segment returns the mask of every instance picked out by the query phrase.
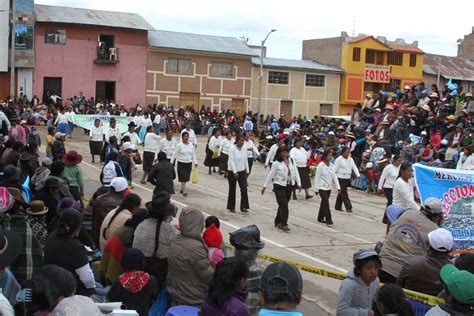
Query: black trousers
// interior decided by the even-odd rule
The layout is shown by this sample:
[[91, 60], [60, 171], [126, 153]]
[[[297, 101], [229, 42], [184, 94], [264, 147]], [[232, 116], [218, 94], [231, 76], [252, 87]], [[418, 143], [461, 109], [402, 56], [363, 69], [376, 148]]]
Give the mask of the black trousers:
[[248, 158], [249, 171], [249, 175], [251, 173], [254, 160], [252, 159], [254, 158]]
[[249, 205], [247, 187], [248, 187], [247, 182], [247, 175], [245, 171], [238, 172], [238, 179], [235, 179], [234, 172], [228, 171], [228, 176], [229, 190], [227, 202], [227, 210], [235, 210], [236, 192], [236, 185], [238, 181], [241, 193], [240, 210], [249, 209]]
[[342, 210], [342, 203], [344, 203], [345, 209], [348, 210], [352, 210], [352, 206], [351, 202], [349, 198], [347, 189], [349, 186], [351, 181], [350, 179], [346, 179], [338, 178], [338, 179], [340, 186], [340, 192], [337, 196], [335, 207], [336, 210]]
[[100, 157], [100, 162], [106, 161], [105, 160], [106, 149], [109, 144], [108, 142], [104, 142], [104, 144], [102, 148], [102, 151]]
[[288, 223], [289, 209], [288, 205], [291, 198], [292, 190], [292, 185], [282, 186], [274, 183], [273, 187], [273, 191], [275, 195], [278, 205], [277, 214], [275, 218], [275, 227], [279, 224], [285, 227]]
[[321, 188], [318, 192], [321, 199], [321, 201], [318, 216], [318, 222], [326, 221], [328, 223], [332, 223], [332, 218], [330, 210], [329, 198], [331, 193], [331, 190], [321, 190]]
[[[393, 188], [383, 188], [384, 194], [387, 200], [387, 204], [386, 205], [387, 207], [393, 204]], [[386, 224], [388, 224], [388, 218], [386, 214], [386, 208], [385, 210], [382, 222]]]

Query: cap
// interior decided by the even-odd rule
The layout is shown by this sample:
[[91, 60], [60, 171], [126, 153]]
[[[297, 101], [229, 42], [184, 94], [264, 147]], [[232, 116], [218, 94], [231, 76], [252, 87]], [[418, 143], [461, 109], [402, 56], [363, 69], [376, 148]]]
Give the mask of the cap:
[[469, 92], [465, 94], [465, 97], [472, 97], [472, 93]]
[[438, 229], [432, 231], [428, 233], [428, 237], [429, 243], [432, 248], [437, 251], [443, 252], [447, 252], [451, 250], [453, 247], [454, 240], [452, 235], [451, 232], [446, 229], [442, 228], [438, 228]]
[[262, 275], [261, 280], [261, 290], [266, 294], [272, 295], [277, 294], [292, 294], [296, 296], [300, 295], [302, 291], [303, 287], [303, 283], [301, 274], [299, 270], [295, 267], [287, 263], [271, 263], [265, 270]]
[[122, 146], [122, 150], [133, 150], [137, 147], [134, 145], [130, 142], [125, 142]]
[[328, 135], [334, 135], [336, 134], [332, 131], [330, 131], [329, 130]]
[[367, 94], [366, 97], [371, 98], [373, 97], [372, 94]]
[[456, 300], [464, 304], [468, 304], [470, 305], [474, 304], [474, 286], [471, 285], [474, 284], [474, 275], [468, 271], [464, 270], [459, 270], [452, 264], [446, 264], [440, 271], [440, 276], [442, 280], [446, 285], [449, 292]]
[[372, 162], [368, 162], [366, 165], [367, 168], [373, 168], [373, 163]]
[[428, 111], [428, 112], [432, 110], [431, 109], [429, 105], [426, 104], [422, 106], [422, 109]]
[[269, 135], [265, 137], [267, 138], [265, 139], [269, 139], [269, 140], [273, 138], [271, 135]]
[[116, 177], [111, 181], [110, 186], [113, 187], [116, 192], [121, 192], [125, 190], [128, 186], [128, 184], [127, 180], [123, 177]]
[[55, 135], [55, 139], [59, 139], [59, 138], [64, 136], [67, 134], [60, 132], [56, 132]]
[[431, 197], [426, 199], [425, 200], [423, 204], [423, 208], [427, 211], [433, 214], [439, 214], [443, 213], [443, 208], [441, 203], [437, 198]]
[[405, 210], [400, 206], [395, 204], [391, 204], [391, 205], [387, 207], [386, 212], [387, 217], [390, 222], [390, 224], [394, 224], [400, 216]]
[[421, 131], [421, 135], [427, 135], [427, 132], [425, 131]]
[[406, 90], [411, 90], [411, 87], [408, 85], [407, 85], [403, 88]]
[[357, 260], [360, 260], [375, 256], [379, 257], [378, 256], [377, 252], [373, 249], [368, 248], [364, 249], [360, 249], [356, 251], [353, 255], [353, 263], [355, 264]]
[[42, 165], [45, 166], [51, 166], [53, 162], [50, 158], [46, 157], [42, 159]]

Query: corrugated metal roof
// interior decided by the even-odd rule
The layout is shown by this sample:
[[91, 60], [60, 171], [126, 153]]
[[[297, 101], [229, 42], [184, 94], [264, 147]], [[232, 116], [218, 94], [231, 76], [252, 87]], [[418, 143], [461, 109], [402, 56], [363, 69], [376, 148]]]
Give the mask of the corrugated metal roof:
[[251, 49], [237, 38], [217, 36], [204, 35], [167, 31], [157, 30], [148, 32], [148, 39], [150, 47], [161, 48], [166, 48], [183, 50], [209, 52], [214, 53], [234, 55], [253, 56], [258, 55]]
[[49, 22], [73, 24], [80, 24], [101, 26], [132, 29], [145, 30], [153, 30], [154, 28], [144, 19], [139, 15], [134, 13], [130, 13], [107, 11], [76, 8], [56, 6], [41, 5], [35, 4], [36, 22]]
[[457, 57], [445, 56], [441, 55], [429, 54], [425, 54], [424, 59], [423, 72], [434, 75], [438, 75], [438, 67], [440, 70], [440, 75], [446, 78], [450, 78], [458, 80], [474, 81], [474, 61]]
[[[269, 68], [276, 68], [295, 69], [315, 71], [326, 72], [342, 73], [345, 71], [338, 67], [329, 65], [321, 64], [313, 61], [305, 60], [289, 59], [275, 58], [271, 58], [265, 57], [263, 60], [263, 66]], [[260, 64], [260, 59], [257, 57], [252, 58], [252, 64], [259, 66]]]

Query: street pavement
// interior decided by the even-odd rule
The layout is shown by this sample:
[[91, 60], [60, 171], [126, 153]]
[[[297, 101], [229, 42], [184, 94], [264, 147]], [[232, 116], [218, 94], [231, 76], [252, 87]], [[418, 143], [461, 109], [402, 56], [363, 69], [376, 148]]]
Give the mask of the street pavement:
[[[250, 205], [250, 213], [246, 215], [239, 212], [232, 214], [226, 210], [228, 187], [227, 179], [217, 174], [208, 175], [207, 168], [203, 165], [206, 138], [199, 136], [197, 150], [200, 175], [199, 184], [188, 184], [188, 197], [183, 197], [179, 192], [179, 184], [175, 181], [175, 189], [177, 193], [171, 197], [180, 210], [187, 206], [198, 208], [206, 215], [216, 215], [221, 221], [221, 228], [225, 241], [228, 242], [229, 232], [251, 224], [256, 224], [262, 232], [262, 238], [266, 244], [263, 253], [339, 272], [345, 272], [352, 268], [352, 255], [355, 250], [366, 247], [372, 247], [385, 236], [385, 225], [381, 222], [386, 201], [383, 197], [370, 194], [354, 189], [349, 191], [353, 207], [353, 213], [334, 211], [336, 193], [332, 192], [330, 200], [334, 224], [331, 228], [316, 221], [320, 200], [311, 190], [313, 198], [305, 201], [303, 189], [297, 196], [298, 200], [291, 200], [289, 205], [290, 211], [289, 225], [292, 231], [288, 233], [275, 229], [273, 222], [277, 208], [276, 198], [269, 187], [263, 196], [260, 192], [269, 169], [265, 169], [263, 165], [255, 162], [250, 177], [248, 190]], [[303, 272], [304, 283], [303, 300], [300, 309], [306, 315], [334, 315], [337, 296], [340, 281]], [[87, 136], [79, 128], [75, 128], [73, 138], [65, 141], [66, 150], [76, 150], [83, 155], [82, 167], [85, 181], [85, 196], [90, 197], [100, 185], [99, 176], [102, 166], [97, 162], [92, 165]], [[143, 169], [139, 166], [133, 177], [134, 192], [142, 197], [142, 205], [151, 199], [153, 188], [151, 184], [140, 184]], [[46, 145], [46, 129], [40, 128], [42, 143]], [[239, 204], [240, 193], [237, 187], [237, 207]], [[269, 262], [261, 261], [262, 268]], [[44, 156], [45, 145], [40, 148]]]

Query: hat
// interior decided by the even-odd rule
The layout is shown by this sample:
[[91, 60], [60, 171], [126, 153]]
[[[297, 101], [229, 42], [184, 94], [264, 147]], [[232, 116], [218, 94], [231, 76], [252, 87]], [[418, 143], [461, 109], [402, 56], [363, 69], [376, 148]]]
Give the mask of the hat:
[[407, 85], [403, 88], [406, 90], [411, 90], [411, 87], [408, 85]]
[[136, 149], [136, 146], [134, 145], [130, 142], [126, 142], [122, 145], [122, 149], [123, 151], [128, 150], [132, 150]]
[[390, 122], [387, 120], [383, 120], [381, 123], [381, 125], [390, 125]]
[[449, 252], [453, 247], [454, 240], [451, 232], [444, 228], [438, 228], [428, 233], [428, 238], [430, 246], [435, 250], [441, 252]]
[[2, 230], [0, 233], [0, 268], [4, 268], [10, 266], [18, 257], [21, 254], [22, 250], [23, 241], [21, 236], [16, 232], [12, 230]]
[[265, 270], [262, 275], [261, 280], [260, 286], [262, 291], [266, 294], [272, 295], [279, 294], [292, 294], [298, 297], [302, 291], [303, 286], [303, 282], [301, 274], [298, 269], [294, 266], [290, 264], [286, 263], [271, 263]]
[[60, 186], [59, 179], [55, 177], [48, 177], [45, 181], [44, 186], [47, 187], [58, 187]]
[[332, 131], [330, 131], [329, 130], [328, 135], [334, 135], [336, 134]]
[[137, 126], [134, 122], [130, 122], [128, 125], [128, 128], [132, 127], [136, 127]]
[[401, 215], [405, 210], [400, 206], [395, 204], [390, 204], [386, 209], [386, 214], [390, 223], [390, 224], [394, 224], [396, 221]]
[[50, 158], [46, 157], [42, 159], [42, 165], [47, 167], [52, 165], [53, 161]]
[[375, 256], [378, 257], [378, 255], [376, 251], [373, 249], [367, 248], [365, 249], [360, 249], [356, 251], [353, 255], [353, 263], [355, 264], [357, 260], [360, 260]]
[[152, 201], [147, 202], [145, 205], [151, 215], [152, 212], [154, 214], [173, 215], [176, 210], [176, 207], [172, 204], [170, 202], [170, 197], [171, 197], [169, 193], [165, 191], [162, 191], [155, 194], [152, 197]]
[[431, 111], [431, 107], [430, 109], [429, 105], [426, 104], [421, 107], [423, 110], [429, 111], [427, 112]]
[[267, 138], [266, 139], [270, 140], [270, 139], [274, 138], [270, 135], [269, 135], [265, 137]]
[[4, 178], [4, 182], [10, 182], [17, 181], [19, 178], [21, 174], [21, 169], [18, 168], [11, 164], [9, 164], [4, 168], [3, 173]]
[[421, 135], [427, 135], [427, 132], [425, 131], [421, 131]]
[[66, 135], [65, 133], [57, 132], [55, 134], [55, 139], [58, 139]]
[[474, 286], [472, 286], [474, 283], [474, 275], [468, 271], [464, 270], [459, 270], [452, 264], [446, 264], [440, 271], [440, 276], [442, 280], [446, 285], [449, 292], [456, 300], [464, 304], [468, 304], [470, 305], [474, 304]]
[[429, 95], [430, 99], [431, 97], [438, 98], [438, 94], [435, 92], [434, 92]]
[[446, 118], [449, 120], [453, 121], [457, 118], [453, 115], [450, 115]]
[[128, 184], [127, 180], [123, 177], [117, 177], [113, 179], [110, 184], [110, 187], [114, 188], [115, 192], [121, 192], [125, 190], [128, 186]]
[[35, 200], [30, 203], [30, 207], [26, 209], [26, 212], [31, 215], [36, 216], [38, 216], [46, 214], [48, 212], [48, 208], [46, 207], [45, 206], [44, 202], [40, 200]]
[[219, 248], [221, 247], [223, 241], [223, 237], [221, 232], [220, 231], [215, 225], [216, 224], [212, 224], [204, 231], [203, 235], [203, 239], [208, 247]]
[[356, 138], [354, 134], [352, 132], [348, 132], [346, 135], [346, 137], [355, 139]]
[[75, 209], [79, 211], [81, 210], [81, 204], [78, 200], [77, 202], [73, 197], [64, 197], [63, 199], [59, 201], [56, 211], [59, 216], [60, 214], [64, 209], [71, 208]]
[[27, 121], [25, 120], [21, 120], [20, 122], [20, 126], [22, 124], [27, 124]]
[[443, 208], [441, 202], [437, 198], [432, 197], [425, 199], [425, 200], [423, 204], [423, 209], [433, 214], [439, 214], [443, 213]]
[[378, 106], [376, 109], [375, 107], [375, 111], [381, 112], [381, 110]]
[[15, 201], [11, 194], [8, 192], [7, 188], [3, 187], [0, 187], [0, 213], [4, 213], [8, 211], [13, 205]]
[[393, 112], [393, 106], [392, 105], [388, 105], [384, 108], [387, 110], [392, 110]]
[[67, 166], [73, 166], [79, 164], [82, 160], [83, 157], [78, 152], [74, 150], [69, 150], [63, 158], [62, 162]]
[[373, 163], [372, 162], [368, 162], [366, 165], [366, 168], [373, 168]]
[[472, 97], [472, 93], [469, 92], [465, 94], [465, 97]]
[[372, 94], [367, 94], [366, 97], [371, 98], [373, 97]]
[[135, 270], [142, 271], [145, 269], [145, 265], [146, 261], [144, 253], [139, 249], [137, 248], [128, 248], [123, 254], [121, 263], [123, 268], [127, 270]]
[[251, 225], [244, 227], [230, 233], [230, 244], [238, 249], [250, 250], [248, 249], [261, 249], [265, 247], [265, 243], [260, 241], [260, 231], [256, 225]]
[[460, 128], [463, 129], [464, 128], [464, 124], [462, 123], [458, 123], [456, 126], [456, 128]]
[[394, 93], [390, 96], [393, 98], [398, 98], [398, 95], [395, 93]]

